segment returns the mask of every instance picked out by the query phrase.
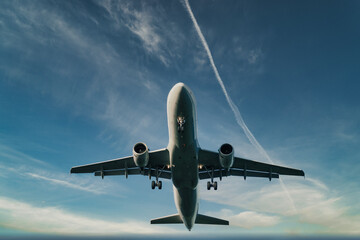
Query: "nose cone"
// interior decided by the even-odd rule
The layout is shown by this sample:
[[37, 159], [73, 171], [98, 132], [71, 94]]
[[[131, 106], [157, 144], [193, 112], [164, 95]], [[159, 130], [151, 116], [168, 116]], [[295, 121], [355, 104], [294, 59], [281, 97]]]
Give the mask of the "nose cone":
[[178, 99], [188, 98], [190, 97], [190, 93], [189, 89], [184, 83], [180, 82], [175, 85], [174, 86], [170, 91], [172, 96]]
[[174, 88], [185, 87], [186, 85], [184, 83], [180, 82], [176, 84], [172, 87]]
[[185, 84], [180, 82], [173, 86], [173, 87], [169, 93], [168, 98], [168, 103], [170, 102], [177, 103], [181, 102], [185, 104], [187, 104], [191, 102], [194, 102], [191, 91]]

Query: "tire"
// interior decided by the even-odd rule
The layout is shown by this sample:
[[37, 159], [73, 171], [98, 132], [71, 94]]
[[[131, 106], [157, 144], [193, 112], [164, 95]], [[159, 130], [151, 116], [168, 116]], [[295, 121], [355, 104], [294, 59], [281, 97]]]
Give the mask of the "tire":
[[152, 181], [151, 184], [151, 188], [154, 189], [155, 189], [155, 181]]
[[207, 190], [210, 190], [211, 189], [211, 185], [209, 180], [207, 183]]
[[158, 185], [158, 189], [161, 190], [162, 188], [162, 181], [159, 181]]
[[215, 191], [216, 189], [217, 191], [217, 182], [214, 182], [213, 186]]

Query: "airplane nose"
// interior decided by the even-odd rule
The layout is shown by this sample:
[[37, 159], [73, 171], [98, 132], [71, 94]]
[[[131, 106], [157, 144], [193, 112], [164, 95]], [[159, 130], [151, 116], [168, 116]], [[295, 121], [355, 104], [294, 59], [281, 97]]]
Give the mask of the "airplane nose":
[[186, 109], [190, 111], [190, 107], [194, 106], [193, 105], [194, 99], [191, 92], [187, 86], [183, 83], [177, 83], [171, 90], [168, 96], [168, 101], [167, 99], [168, 107], [172, 110], [170, 111], [175, 111], [178, 115], [178, 109], [179, 111], [183, 111]]
[[181, 83], [178, 83], [176, 86], [177, 90], [176, 88], [178, 94], [178, 98], [184, 99], [185, 98], [189, 98], [190, 95], [188, 89], [185, 84]]
[[184, 98], [188, 97], [188, 93], [187, 89], [183, 86], [181, 88], [180, 86], [179, 94], [179, 98]]

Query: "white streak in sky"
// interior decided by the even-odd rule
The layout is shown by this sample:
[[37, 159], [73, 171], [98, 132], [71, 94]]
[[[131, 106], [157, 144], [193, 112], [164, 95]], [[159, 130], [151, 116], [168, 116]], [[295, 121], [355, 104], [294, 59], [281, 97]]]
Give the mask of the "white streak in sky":
[[[215, 74], [217, 80], [220, 85], [228, 103], [235, 116], [236, 120], [238, 124], [243, 130], [245, 134], [251, 143], [270, 163], [274, 164], [272, 160], [267, 153], [254, 136], [248, 128], [241, 115], [239, 110], [230, 97], [226, 89], [215, 64], [210, 50], [208, 45], [203, 35], [195, 17], [192, 11], [188, 0], [184, 0], [185, 2], [186, 8], [188, 12], [200, 39], [204, 48], [205, 48], [206, 52], [212, 68]], [[293, 207], [296, 213], [297, 211], [295, 207], [294, 202], [289, 193], [282, 180], [280, 178], [280, 183]]]
[[68, 181], [63, 180], [54, 178], [51, 178], [39, 175], [35, 173], [27, 173], [25, 174], [35, 179], [42, 180], [49, 182], [53, 184], [60, 185], [66, 187], [89, 192], [97, 194], [104, 194], [105, 192], [99, 189], [93, 188], [93, 186], [87, 187], [82, 186], [77, 184], [74, 184]]
[[165, 233], [175, 234], [179, 233], [176, 230], [164, 227], [155, 227], [146, 223], [133, 220], [129, 220], [122, 222], [103, 220], [91, 217], [91, 213], [83, 216], [72, 211], [63, 209], [55, 206], [35, 206], [28, 203], [5, 197], [0, 195], [0, 210], [1, 214], [0, 221], [0, 228], [5, 229], [16, 229], [21, 231], [38, 233], [68, 235], [84, 235], [88, 236], [101, 235], [105, 235], [134, 234], [142, 235], [161, 234]]

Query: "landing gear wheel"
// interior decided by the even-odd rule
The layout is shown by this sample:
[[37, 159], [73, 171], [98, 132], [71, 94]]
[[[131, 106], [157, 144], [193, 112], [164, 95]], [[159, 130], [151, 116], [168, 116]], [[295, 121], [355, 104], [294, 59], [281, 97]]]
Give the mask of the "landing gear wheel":
[[158, 184], [158, 189], [161, 190], [162, 188], [162, 181], [159, 181]]
[[154, 189], [155, 189], [155, 181], [152, 181], [151, 184], [151, 188]]
[[210, 190], [211, 188], [211, 184], [209, 180], [207, 183], [207, 190]]
[[217, 184], [216, 180], [213, 184], [214, 191], [215, 190], [217, 190]]

